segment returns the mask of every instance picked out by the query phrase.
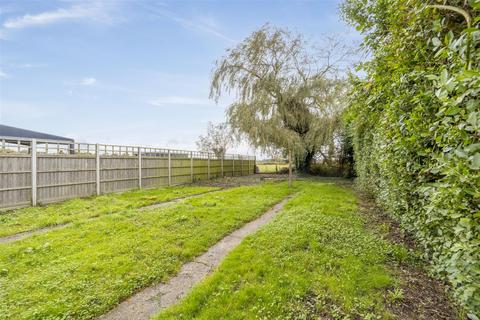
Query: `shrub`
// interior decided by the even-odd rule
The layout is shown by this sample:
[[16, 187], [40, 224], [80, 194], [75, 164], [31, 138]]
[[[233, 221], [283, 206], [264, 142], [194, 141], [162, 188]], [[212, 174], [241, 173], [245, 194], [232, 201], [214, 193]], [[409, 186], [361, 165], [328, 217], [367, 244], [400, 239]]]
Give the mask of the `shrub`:
[[[370, 52], [371, 60], [360, 65], [365, 77], [352, 77], [353, 89], [350, 96], [350, 103], [345, 119], [353, 142], [358, 185], [365, 191], [375, 197], [379, 204], [396, 217], [406, 229], [413, 233], [430, 261], [434, 274], [447, 281], [454, 290], [455, 297], [469, 311], [472, 318], [480, 312], [480, 102], [480, 54], [479, 46], [480, 32], [478, 28], [480, 0], [451, 0], [446, 3], [456, 7], [455, 11], [430, 6], [435, 1], [413, 0], [346, 0], [341, 8], [345, 18], [365, 35], [363, 46]], [[468, 15], [472, 17], [467, 24]]]
[[277, 173], [280, 174], [288, 174], [289, 172], [289, 168], [287, 167], [283, 167], [279, 168]]
[[331, 165], [329, 165], [325, 163], [315, 163], [311, 165], [310, 174], [315, 175], [327, 177], [349, 177], [348, 172], [341, 164], [337, 163], [335, 163]]

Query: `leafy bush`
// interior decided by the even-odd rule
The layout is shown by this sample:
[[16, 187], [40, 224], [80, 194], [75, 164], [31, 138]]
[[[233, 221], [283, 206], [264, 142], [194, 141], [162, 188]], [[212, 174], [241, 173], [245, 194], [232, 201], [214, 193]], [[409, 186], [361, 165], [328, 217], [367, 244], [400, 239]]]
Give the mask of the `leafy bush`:
[[289, 172], [289, 168], [287, 167], [282, 167], [278, 170], [278, 174], [288, 174]]
[[433, 272], [450, 284], [458, 301], [469, 311], [471, 319], [480, 313], [480, 103], [480, 61], [479, 0], [450, 0], [445, 3], [456, 8], [434, 5], [438, 2], [421, 0], [346, 0], [342, 6], [343, 16], [365, 35], [363, 46], [369, 53], [371, 60], [360, 65], [364, 77], [352, 77], [353, 89], [350, 96], [350, 104], [345, 119], [354, 145], [355, 165], [359, 186], [375, 198], [381, 206], [398, 218], [404, 227], [414, 234], [424, 249], [425, 257], [430, 260]]
[[340, 164], [336, 163], [329, 165], [325, 163], [315, 163], [311, 165], [310, 174], [315, 175], [327, 177], [346, 177], [347, 175], [345, 168], [343, 168]]

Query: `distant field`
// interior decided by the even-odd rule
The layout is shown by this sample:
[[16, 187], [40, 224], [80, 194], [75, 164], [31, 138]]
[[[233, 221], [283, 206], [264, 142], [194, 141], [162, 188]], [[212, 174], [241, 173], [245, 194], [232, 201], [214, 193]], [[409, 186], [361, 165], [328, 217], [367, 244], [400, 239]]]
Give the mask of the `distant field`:
[[288, 164], [282, 163], [280, 164], [257, 164], [260, 173], [276, 173], [276, 172], [281, 170], [284, 168], [288, 168]]

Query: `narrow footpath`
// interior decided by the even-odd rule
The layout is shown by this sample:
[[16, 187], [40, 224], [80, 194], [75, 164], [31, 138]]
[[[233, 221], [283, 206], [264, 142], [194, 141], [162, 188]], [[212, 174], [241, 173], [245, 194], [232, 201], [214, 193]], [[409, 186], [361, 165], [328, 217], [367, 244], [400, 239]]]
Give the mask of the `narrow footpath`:
[[[22, 232], [7, 236], [3, 237], [0, 237], [0, 244], [4, 244], [9, 243], [27, 238], [36, 235], [43, 234], [55, 230], [65, 228], [75, 223], [73, 222], [68, 222], [66, 223], [58, 224], [45, 227], [38, 229]], [[141, 207], [134, 209], [143, 210], [149, 210], [164, 207], [190, 199], [206, 195], [206, 194], [224, 191], [224, 189], [218, 189], [220, 190], [215, 190], [178, 198]], [[101, 215], [85, 219], [84, 221], [89, 221], [94, 220], [107, 215], [106, 213]], [[117, 213], [121, 211], [116, 211], [109, 214]]]
[[161, 283], [147, 288], [139, 292], [118, 305], [118, 306], [99, 318], [101, 320], [146, 320], [163, 309], [175, 304], [187, 295], [194, 286], [201, 281], [219, 265], [226, 255], [232, 251], [247, 236], [253, 233], [274, 218], [283, 207], [294, 196], [288, 196], [257, 219], [250, 222], [228, 235], [211, 247], [205, 253], [198, 257], [193, 261], [185, 264], [176, 276], [172, 278], [166, 283]]

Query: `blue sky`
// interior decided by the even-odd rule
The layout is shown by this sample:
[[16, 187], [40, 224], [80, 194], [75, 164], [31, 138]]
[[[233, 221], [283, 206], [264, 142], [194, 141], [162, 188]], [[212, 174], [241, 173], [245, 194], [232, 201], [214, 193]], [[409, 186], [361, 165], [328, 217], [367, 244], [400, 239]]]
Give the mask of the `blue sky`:
[[[348, 41], [358, 40], [359, 36], [338, 17], [339, 0], [299, 1], [233, 1], [229, 0], [205, 1], [133, 1], [111, 0], [65, 1], [1, 0], [0, 8], [0, 123], [74, 138], [78, 141], [166, 147], [181, 149], [195, 149], [196, 138], [205, 131], [208, 121], [219, 122], [224, 121], [225, 106], [233, 99], [227, 96], [217, 105], [208, 98], [210, 76], [215, 60], [223, 55], [226, 49], [233, 46], [266, 23], [303, 33], [314, 42], [326, 35], [337, 35]], [[230, 151], [246, 152], [244, 145]]]

